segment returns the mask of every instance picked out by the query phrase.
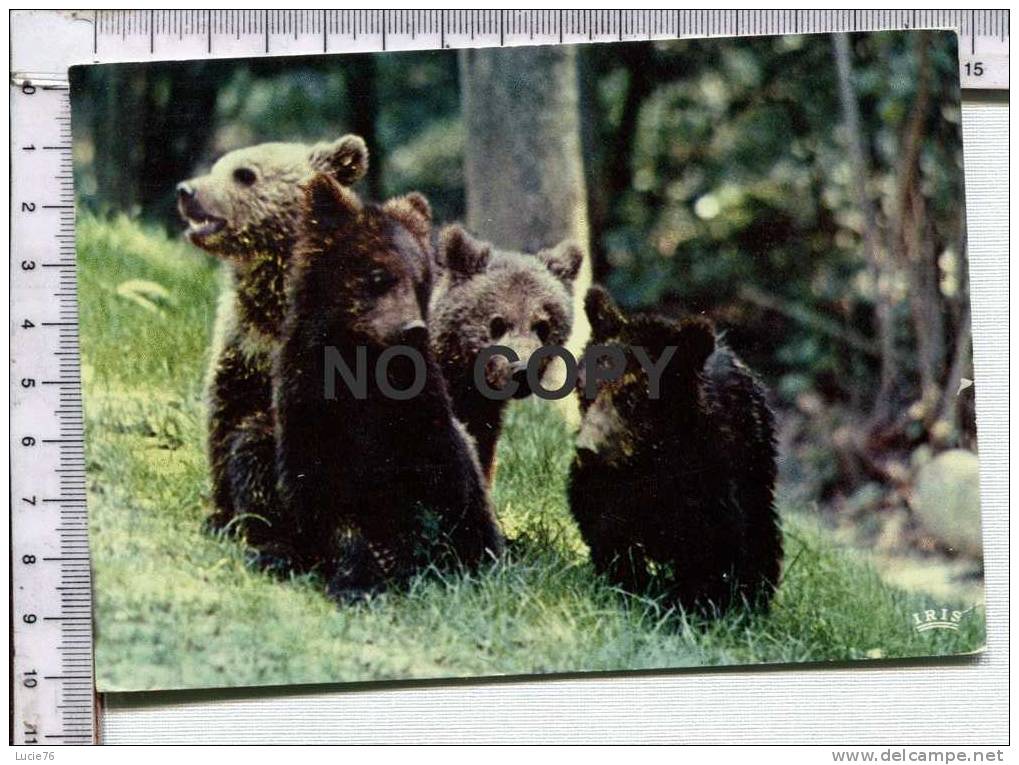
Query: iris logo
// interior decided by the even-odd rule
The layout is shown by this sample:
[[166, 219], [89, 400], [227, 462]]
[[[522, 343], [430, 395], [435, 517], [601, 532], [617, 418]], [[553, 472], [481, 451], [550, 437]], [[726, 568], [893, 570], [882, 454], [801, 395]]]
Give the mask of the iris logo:
[[958, 631], [962, 618], [970, 609], [963, 611], [943, 608], [939, 609], [928, 609], [921, 612], [913, 612], [912, 617], [914, 629], [918, 632], [925, 632], [933, 630], [949, 630]]

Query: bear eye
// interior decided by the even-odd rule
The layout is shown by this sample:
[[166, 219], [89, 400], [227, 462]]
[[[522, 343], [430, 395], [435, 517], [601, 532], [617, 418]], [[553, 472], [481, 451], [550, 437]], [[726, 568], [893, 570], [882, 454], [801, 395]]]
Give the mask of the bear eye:
[[546, 320], [538, 320], [532, 324], [531, 329], [538, 337], [541, 342], [546, 343], [550, 335], [550, 323]]
[[243, 186], [251, 186], [256, 182], [257, 178], [256, 174], [252, 169], [245, 167], [239, 167], [234, 170], [233, 177], [235, 182]]
[[383, 269], [374, 269], [369, 274], [366, 280], [368, 289], [370, 293], [377, 296], [383, 294], [389, 290], [397, 281], [395, 277]]
[[491, 339], [497, 340], [505, 334], [508, 328], [506, 321], [501, 316], [496, 316], [490, 321], [489, 330]]

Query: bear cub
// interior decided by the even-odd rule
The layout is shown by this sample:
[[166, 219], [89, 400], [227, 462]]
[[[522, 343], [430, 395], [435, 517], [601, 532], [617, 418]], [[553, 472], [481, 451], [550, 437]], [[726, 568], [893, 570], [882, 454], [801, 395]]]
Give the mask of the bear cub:
[[[328, 577], [330, 594], [342, 600], [360, 597], [406, 577], [431, 562], [449, 559], [471, 568], [502, 551], [503, 539], [488, 500], [473, 444], [453, 416], [442, 374], [429, 350], [425, 321], [432, 274], [431, 221], [427, 200], [413, 193], [380, 205], [365, 205], [333, 179], [319, 173], [307, 184], [304, 225], [295, 260], [281, 351], [274, 372], [277, 420], [277, 463], [283, 504], [294, 532], [296, 553]], [[424, 365], [423, 388], [411, 398], [401, 400], [387, 394], [382, 385], [403, 392], [422, 376], [401, 346], [412, 348]], [[361, 388], [344, 384], [362, 372]], [[324, 383], [331, 364], [336, 385]], [[388, 357], [388, 367], [378, 365], [381, 356]]]
[[[479, 457], [488, 482], [493, 479], [495, 451], [501, 429], [505, 398], [496, 401], [482, 393], [475, 381], [475, 364], [481, 354], [495, 344], [512, 349], [520, 359], [512, 363], [503, 355], [489, 356], [484, 367], [484, 380], [493, 391], [503, 391], [511, 381], [517, 384], [516, 397], [529, 395], [525, 371], [530, 355], [543, 345], [565, 345], [572, 329], [572, 289], [583, 259], [582, 249], [569, 240], [534, 255], [494, 250], [490, 244], [475, 241], [460, 225], [448, 225], [440, 234], [438, 260], [443, 269], [431, 301], [429, 324], [432, 348], [448, 383], [456, 416], [462, 420], [477, 443]], [[549, 364], [549, 357], [542, 358], [542, 375]]]
[[293, 143], [265, 143], [227, 153], [215, 163], [209, 173], [180, 183], [177, 188], [179, 212], [188, 225], [186, 236], [195, 245], [226, 262], [228, 282], [219, 302], [208, 383], [208, 455], [211, 469], [214, 512], [209, 522], [212, 528], [230, 527], [243, 533], [255, 547], [274, 543], [276, 535], [267, 522], [276, 507], [274, 452], [274, 423], [271, 411], [271, 358], [279, 344], [285, 306], [285, 280], [297, 235], [303, 198], [298, 183], [315, 172], [326, 172], [346, 186], [358, 181], [367, 171], [368, 151], [361, 137], [348, 134], [333, 142], [310, 146]]
[[[569, 486], [570, 507], [589, 547], [595, 568], [622, 589], [663, 595], [668, 603], [711, 616], [742, 603], [766, 608], [779, 580], [782, 551], [781, 530], [772, 502], [777, 467], [772, 414], [766, 403], [764, 387], [734, 353], [717, 339], [711, 322], [699, 317], [676, 321], [655, 315], [624, 316], [601, 287], [592, 287], [584, 305], [592, 328], [592, 339], [584, 354], [598, 354], [591, 362], [603, 365], [601, 377], [611, 378], [611, 356], [604, 346], [618, 347], [625, 356], [625, 368], [617, 378], [592, 381], [593, 400], [581, 395], [582, 419]], [[655, 398], [648, 372], [632, 349], [637, 346], [662, 369]], [[577, 382], [581, 394], [588, 380], [582, 372]]]

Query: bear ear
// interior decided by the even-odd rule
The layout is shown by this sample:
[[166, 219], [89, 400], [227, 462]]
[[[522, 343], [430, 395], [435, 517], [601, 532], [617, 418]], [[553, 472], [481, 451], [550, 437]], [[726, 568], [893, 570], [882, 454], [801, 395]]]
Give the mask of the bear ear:
[[317, 173], [302, 186], [305, 197], [305, 220], [308, 226], [317, 231], [325, 233], [337, 230], [358, 217], [362, 209], [360, 201], [354, 193], [337, 183], [331, 176], [324, 173]]
[[716, 346], [715, 331], [712, 322], [706, 318], [698, 316], [688, 318], [678, 321], [650, 315], [637, 318], [634, 322], [633, 337], [640, 339], [635, 343], [642, 346], [654, 356], [660, 356], [668, 346], [673, 346], [677, 349], [669, 367], [675, 371], [681, 379], [701, 372], [707, 359], [713, 352]]
[[430, 205], [425, 196], [417, 192], [411, 192], [406, 195], [389, 200], [384, 204], [383, 209], [389, 214], [396, 218], [421, 239], [428, 239], [431, 233], [432, 213]]
[[444, 228], [440, 234], [439, 251], [439, 262], [458, 280], [466, 279], [485, 271], [491, 256], [491, 248], [488, 244], [479, 242], [469, 235], [463, 227], [454, 224]]
[[432, 210], [430, 204], [425, 196], [419, 192], [411, 191], [399, 199], [411, 207], [423, 218], [431, 224], [433, 218]]
[[713, 323], [704, 316], [694, 316], [683, 319], [680, 323], [678, 350], [690, 360], [690, 364], [698, 371], [702, 369], [708, 357], [716, 350], [716, 333]]
[[588, 289], [584, 303], [585, 311], [592, 329], [592, 338], [599, 341], [611, 339], [618, 336], [626, 322], [625, 318], [606, 290], [600, 286], [596, 285]]
[[314, 145], [309, 152], [309, 161], [315, 171], [329, 174], [342, 184], [346, 186], [352, 185], [366, 174], [368, 167], [368, 150], [364, 140], [360, 136], [348, 134], [332, 142], [325, 142]]
[[553, 275], [565, 284], [569, 289], [579, 272], [584, 256], [583, 250], [572, 240], [565, 240], [551, 249], [541, 251], [536, 255], [545, 265]]

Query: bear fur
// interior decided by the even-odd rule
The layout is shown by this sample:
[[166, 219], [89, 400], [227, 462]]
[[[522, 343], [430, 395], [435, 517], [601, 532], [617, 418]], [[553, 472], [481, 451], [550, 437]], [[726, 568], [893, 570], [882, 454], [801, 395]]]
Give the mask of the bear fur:
[[[449, 386], [455, 413], [477, 442], [479, 458], [488, 481], [493, 478], [495, 455], [506, 400], [490, 400], [482, 394], [474, 380], [475, 363], [482, 350], [495, 344], [513, 348], [520, 360], [512, 363], [500, 354], [489, 359], [484, 370], [487, 384], [496, 390], [504, 389], [511, 379], [519, 384], [517, 398], [529, 394], [523, 374], [531, 354], [543, 345], [565, 345], [573, 324], [572, 289], [583, 259], [583, 251], [570, 240], [535, 255], [494, 250], [491, 245], [474, 240], [460, 225], [450, 225], [440, 232], [438, 258], [443, 270], [432, 296], [429, 323], [431, 346]], [[544, 358], [543, 374], [550, 359]]]
[[[599, 572], [627, 591], [663, 594], [669, 603], [708, 615], [721, 613], [734, 604], [766, 607], [779, 580], [783, 546], [779, 522], [773, 506], [776, 463], [773, 416], [766, 403], [764, 387], [734, 353], [717, 339], [711, 322], [700, 317], [676, 321], [655, 315], [624, 316], [601, 287], [592, 287], [584, 304], [593, 333], [586, 352], [604, 356], [594, 346], [622, 346], [627, 368], [618, 381], [598, 381], [595, 400], [584, 398], [585, 374], [579, 376], [582, 418], [569, 487], [570, 506]], [[648, 378], [631, 347], [642, 346], [652, 362], [661, 360], [671, 345], [676, 348], [662, 374], [658, 399], [649, 396]]]
[[227, 153], [215, 163], [209, 173], [180, 183], [177, 190], [179, 212], [188, 224], [187, 237], [193, 244], [226, 262], [226, 280], [219, 304], [207, 385], [208, 407], [208, 454], [212, 478], [213, 528], [222, 528], [230, 524], [256, 546], [275, 538], [264, 518], [276, 505], [271, 412], [271, 358], [280, 341], [285, 305], [285, 280], [297, 235], [303, 197], [298, 184], [314, 172], [327, 172], [346, 186], [358, 181], [367, 171], [368, 153], [363, 139], [350, 135], [311, 146], [293, 143], [266, 143]]
[[[284, 338], [274, 374], [277, 418], [277, 461], [283, 505], [295, 534], [295, 551], [306, 567], [315, 566], [330, 580], [329, 592], [341, 601], [376, 591], [390, 581], [401, 581], [423, 565], [450, 557], [469, 568], [502, 551], [503, 539], [488, 500], [473, 444], [454, 417], [442, 375], [429, 350], [425, 321], [433, 267], [430, 211], [426, 200], [416, 192], [378, 205], [362, 205], [358, 198], [326, 175], [316, 175], [306, 187], [305, 225], [295, 258]], [[399, 400], [383, 395], [376, 380], [376, 363], [381, 353], [398, 344], [416, 349], [425, 363], [425, 388], [412, 399]], [[355, 370], [358, 347], [366, 348], [367, 393], [359, 400], [337, 375], [333, 398], [325, 397], [326, 347], [333, 347], [351, 370]], [[413, 379], [411, 362], [399, 356], [388, 367], [390, 385], [403, 391]]]

